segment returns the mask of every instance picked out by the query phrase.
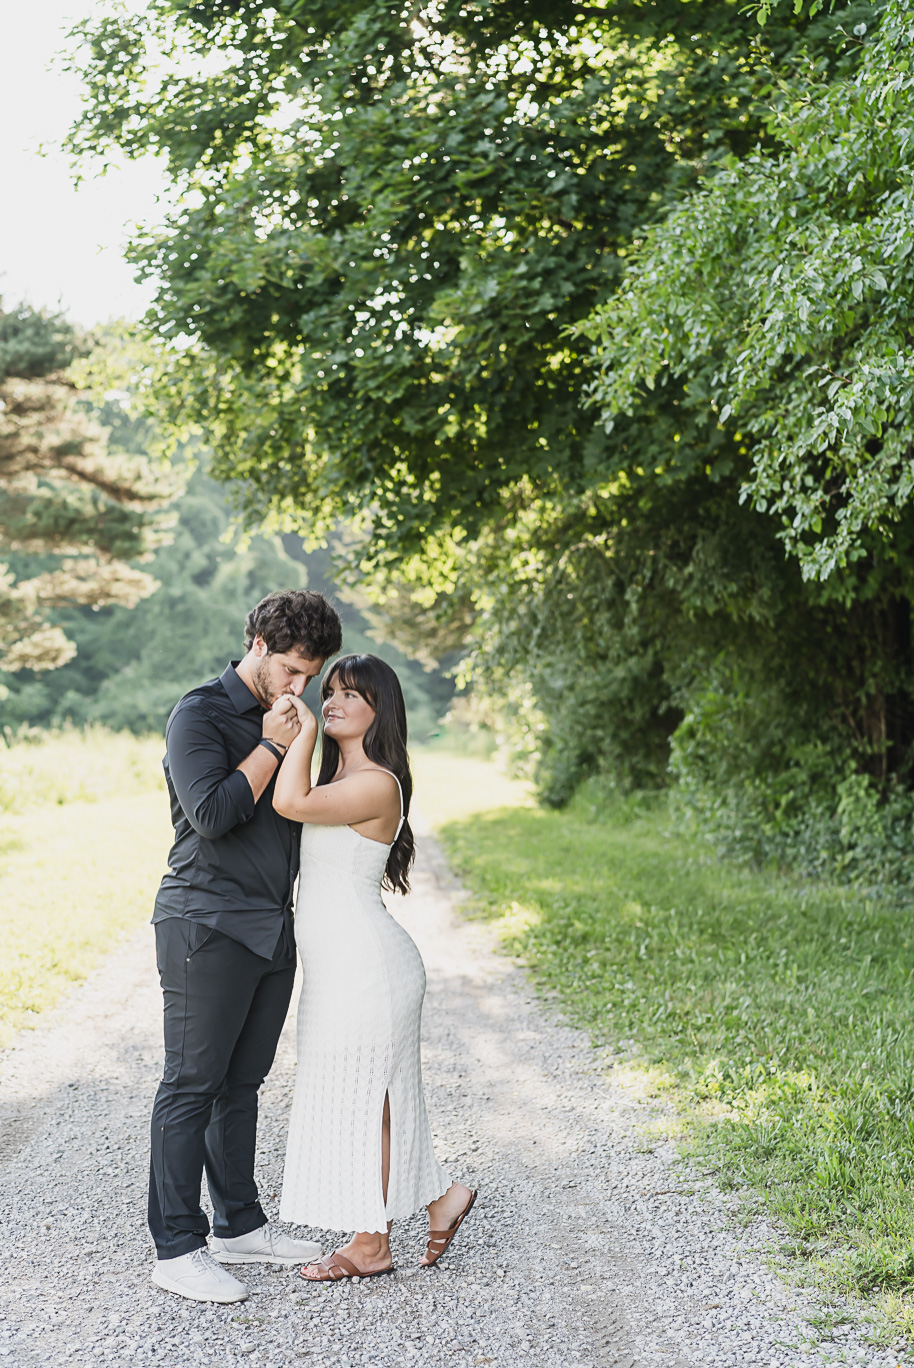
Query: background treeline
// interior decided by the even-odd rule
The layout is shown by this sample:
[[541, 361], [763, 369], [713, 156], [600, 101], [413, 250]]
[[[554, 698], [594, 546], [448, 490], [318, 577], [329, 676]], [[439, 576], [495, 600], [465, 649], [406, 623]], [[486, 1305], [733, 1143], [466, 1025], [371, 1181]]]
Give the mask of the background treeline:
[[399, 670], [408, 704], [413, 737], [421, 741], [436, 731], [454, 690], [450, 680], [370, 636], [371, 622], [334, 582], [330, 551], [307, 553], [296, 536], [262, 535], [238, 542], [225, 490], [205, 473], [205, 452], [178, 450], [168, 468], [148, 454], [158, 445], [151, 424], [132, 413], [127, 391], [94, 398], [90, 370], [80, 373], [79, 356], [90, 356], [93, 370], [105, 374], [107, 356], [128, 344], [112, 335], [94, 347], [63, 320], [23, 308], [0, 313], [0, 400], [0, 532], [4, 562], [0, 584], [0, 642], [6, 648], [0, 671], [0, 725], [8, 738], [27, 729], [96, 724], [141, 735], [160, 732], [180, 694], [242, 654], [244, 619], [251, 606], [274, 588], [311, 586], [334, 598], [345, 625], [345, 649], [378, 652]]
[[142, 13], [87, 21], [75, 62], [87, 80], [87, 113], [71, 137], [75, 153], [165, 151], [178, 200], [170, 222], [136, 238], [134, 258], [159, 284], [148, 327], [160, 358], [147, 390], [166, 426], [205, 431], [214, 448], [214, 473], [242, 490], [247, 520], [311, 534], [345, 517], [358, 531], [348, 554], [401, 636], [432, 657], [463, 645], [479, 702], [534, 765], [545, 800], [561, 804], [584, 782], [644, 789], [677, 780], [677, 793], [705, 830], [730, 851], [868, 878], [908, 874], [914, 701], [911, 682], [911, 277], [912, 19], [905, 4], [768, 5], [757, 17], [728, 2], [561, 6], [508, 0], [447, 0], [422, 11], [385, 0], [200, 3], [166, 0]]

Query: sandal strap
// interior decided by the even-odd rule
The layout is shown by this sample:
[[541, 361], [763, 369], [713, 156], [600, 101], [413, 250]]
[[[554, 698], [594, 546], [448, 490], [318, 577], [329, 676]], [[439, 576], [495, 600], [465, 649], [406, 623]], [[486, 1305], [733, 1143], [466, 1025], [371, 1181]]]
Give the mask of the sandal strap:
[[433, 1244], [442, 1246], [440, 1250], [435, 1251], [439, 1256], [444, 1253], [457, 1234], [463, 1221], [463, 1215], [461, 1215], [453, 1226], [444, 1231], [430, 1231], [428, 1235], [427, 1246], [430, 1249]]
[[[430, 1263], [437, 1262], [447, 1250], [476, 1201], [478, 1191], [474, 1190], [469, 1201], [464, 1209], [455, 1219], [447, 1230], [430, 1230], [427, 1239], [426, 1255]], [[436, 1248], [432, 1246], [441, 1246]]]
[[338, 1281], [348, 1277], [361, 1276], [360, 1272], [348, 1258], [337, 1251], [335, 1251], [314, 1262], [310, 1266], [323, 1271], [326, 1276], [319, 1278], [309, 1278], [303, 1274], [306, 1281]]
[[344, 1255], [338, 1252], [334, 1252], [322, 1261], [331, 1273], [336, 1269], [342, 1270], [336, 1275], [335, 1280], [339, 1280], [345, 1276], [362, 1276], [361, 1271]]
[[444, 1230], [429, 1231], [428, 1236], [429, 1243], [442, 1241], [449, 1243], [456, 1235], [469, 1212], [475, 1200], [475, 1194], [468, 1205], [455, 1219], [451, 1226]]

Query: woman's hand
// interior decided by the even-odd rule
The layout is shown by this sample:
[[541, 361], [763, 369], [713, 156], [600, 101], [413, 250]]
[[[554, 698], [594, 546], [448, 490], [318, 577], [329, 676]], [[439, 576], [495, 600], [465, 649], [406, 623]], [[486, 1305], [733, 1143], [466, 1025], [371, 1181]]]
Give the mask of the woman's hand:
[[290, 694], [286, 694], [279, 697], [274, 703], [274, 707], [282, 706], [286, 712], [292, 714], [296, 718], [300, 728], [299, 735], [304, 735], [305, 740], [312, 743], [316, 740], [318, 732], [318, 723], [314, 714], [300, 698]]

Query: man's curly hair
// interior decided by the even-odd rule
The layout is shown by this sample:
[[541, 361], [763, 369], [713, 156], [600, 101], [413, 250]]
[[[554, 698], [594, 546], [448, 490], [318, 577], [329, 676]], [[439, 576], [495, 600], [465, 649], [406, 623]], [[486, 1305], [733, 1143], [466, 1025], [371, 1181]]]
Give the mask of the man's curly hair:
[[262, 637], [270, 654], [295, 652], [310, 660], [326, 660], [340, 652], [342, 641], [342, 632], [340, 620], [335, 610], [322, 594], [313, 591], [289, 590], [269, 594], [248, 614], [245, 624], [245, 651], [250, 650], [256, 636]]

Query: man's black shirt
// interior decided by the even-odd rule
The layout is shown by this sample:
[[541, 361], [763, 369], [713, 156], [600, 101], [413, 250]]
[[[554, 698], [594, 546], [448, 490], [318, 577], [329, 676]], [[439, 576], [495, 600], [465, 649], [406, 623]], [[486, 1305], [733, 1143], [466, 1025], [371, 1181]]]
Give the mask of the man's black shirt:
[[178, 702], [166, 725], [166, 755], [163, 761], [170, 799], [175, 840], [156, 900], [153, 923], [178, 915], [208, 925], [269, 960], [273, 955], [280, 935], [291, 914], [293, 884], [298, 874], [300, 826], [277, 814], [271, 805], [275, 775], [256, 804], [247, 777], [236, 768], [261, 740], [264, 709], [236, 672], [234, 661], [220, 676], [190, 691]]

